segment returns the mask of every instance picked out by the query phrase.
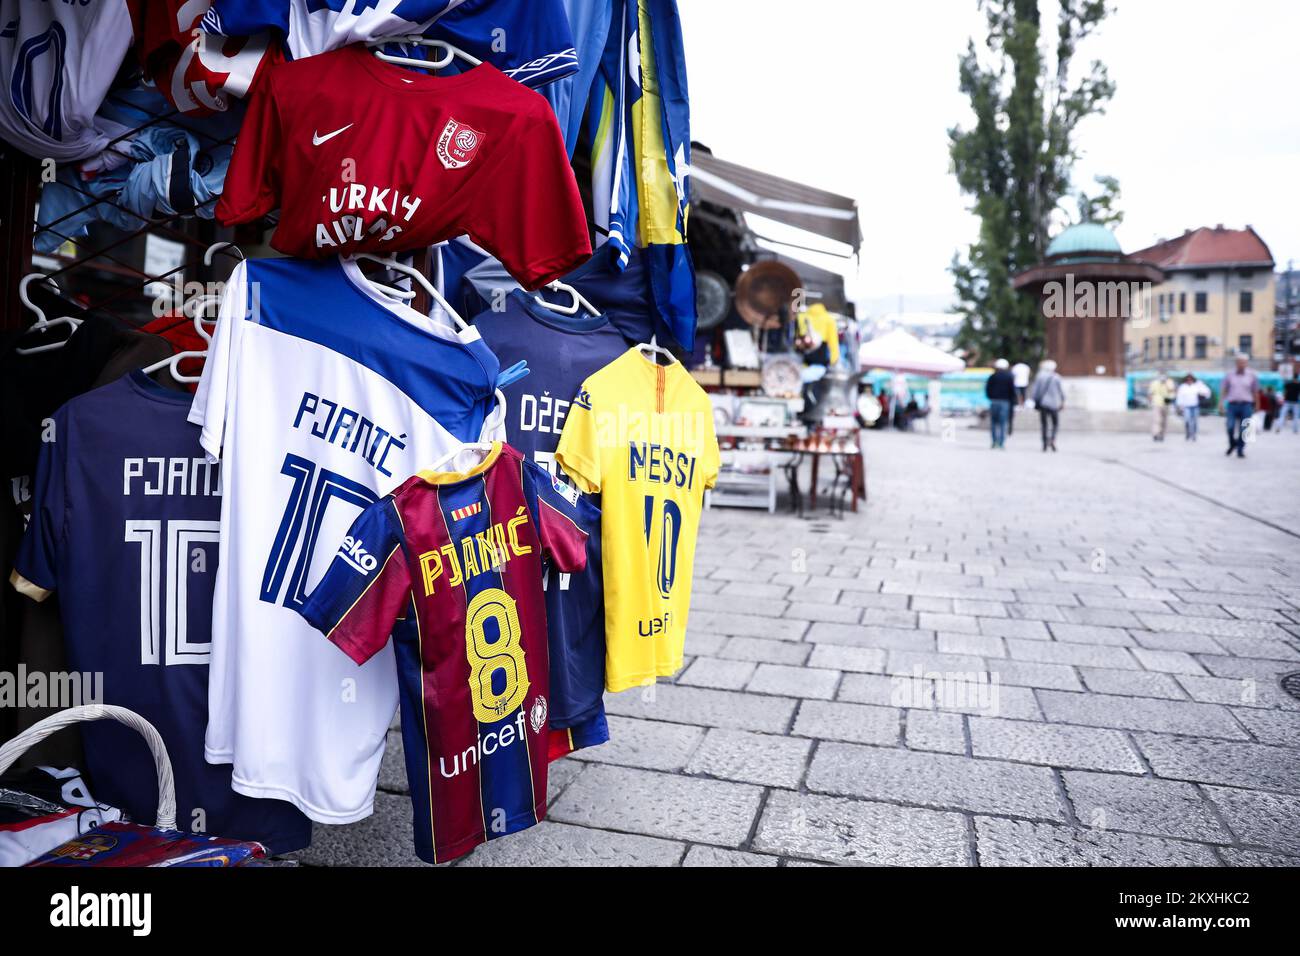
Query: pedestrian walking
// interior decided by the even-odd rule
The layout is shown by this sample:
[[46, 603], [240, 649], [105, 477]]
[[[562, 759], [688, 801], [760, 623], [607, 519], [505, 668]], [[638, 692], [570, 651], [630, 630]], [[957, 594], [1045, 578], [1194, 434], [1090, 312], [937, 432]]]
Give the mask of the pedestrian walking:
[[1014, 419], [1017, 408], [1025, 404], [1031, 374], [1030, 367], [1021, 360], [1011, 367], [1016, 396], [1011, 409], [1008, 424], [1008, 435], [1014, 434]]
[[1212, 393], [1208, 386], [1189, 372], [1178, 386], [1175, 395], [1175, 405], [1183, 420], [1185, 431], [1185, 440], [1196, 441], [1198, 432], [1200, 405], [1202, 399], [1210, 397]]
[[1056, 452], [1056, 435], [1059, 423], [1059, 414], [1065, 403], [1065, 397], [1062, 379], [1057, 372], [1057, 363], [1049, 359], [1040, 362], [1038, 374], [1035, 379], [1032, 392], [1030, 397], [1039, 413], [1042, 437], [1043, 451]]
[[990, 418], [992, 449], [1004, 448], [1012, 405], [1016, 397], [1014, 379], [1006, 359], [998, 358], [995, 363], [995, 370], [986, 381], [985, 391], [990, 403]]
[[1296, 372], [1291, 379], [1283, 384], [1283, 403], [1282, 410], [1278, 424], [1278, 434], [1283, 431], [1288, 420], [1290, 420], [1292, 433], [1300, 433], [1300, 372]]
[[1229, 444], [1225, 455], [1230, 455], [1235, 451], [1239, 458], [1244, 458], [1245, 438], [1256, 404], [1259, 391], [1259, 380], [1255, 372], [1248, 367], [1248, 356], [1238, 355], [1235, 361], [1235, 369], [1224, 375], [1219, 409], [1225, 413]]
[[1173, 381], [1163, 369], [1151, 382], [1148, 389], [1148, 393], [1152, 414], [1152, 437], [1154, 441], [1163, 442], [1165, 437], [1169, 408], [1175, 397], [1175, 389]]

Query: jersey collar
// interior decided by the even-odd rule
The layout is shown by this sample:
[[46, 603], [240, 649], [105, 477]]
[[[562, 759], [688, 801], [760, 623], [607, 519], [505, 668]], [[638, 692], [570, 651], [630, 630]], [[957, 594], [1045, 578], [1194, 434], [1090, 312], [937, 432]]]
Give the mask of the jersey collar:
[[581, 318], [565, 316], [538, 304], [533, 295], [520, 289], [511, 290], [510, 295], [525, 312], [535, 321], [544, 326], [561, 332], [572, 333], [583, 333], [595, 331], [607, 327], [612, 327], [605, 315], [586, 316]]
[[454, 484], [477, 477], [487, 472], [494, 465], [501, 455], [503, 443], [499, 441], [494, 441], [491, 449], [478, 464], [462, 472], [425, 470], [418, 472], [418, 476], [427, 484], [438, 485], [447, 485]]

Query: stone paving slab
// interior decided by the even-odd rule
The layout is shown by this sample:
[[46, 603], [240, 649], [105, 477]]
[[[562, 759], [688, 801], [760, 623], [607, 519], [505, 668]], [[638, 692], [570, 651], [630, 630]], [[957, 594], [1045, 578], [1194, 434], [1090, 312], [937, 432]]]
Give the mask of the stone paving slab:
[[793, 734], [816, 739], [845, 741], [886, 746], [896, 744], [899, 740], [901, 724], [901, 712], [897, 708], [847, 703], [835, 701], [805, 700], [800, 705], [793, 730]]
[[797, 701], [788, 698], [686, 687], [660, 683], [653, 688], [653, 695], [646, 689], [634, 689], [606, 696], [606, 713], [705, 726], [714, 726], [774, 733], [784, 732], [792, 720]]
[[965, 717], [957, 714], [919, 710], [907, 710], [905, 716], [906, 725], [905, 734], [906, 745], [909, 749], [966, 755], [968, 749]]
[[597, 765], [589, 767], [560, 796], [550, 810], [550, 818], [559, 822], [737, 848], [748, 838], [761, 801], [762, 789], [751, 785], [624, 768]]
[[704, 728], [669, 722], [612, 716], [607, 716], [611, 739], [605, 744], [576, 752], [569, 759], [552, 763], [550, 769], [552, 776], [558, 767], [565, 767], [577, 762], [594, 762], [668, 771], [682, 771], [707, 734]]
[[840, 864], [863, 865], [958, 866], [970, 862], [965, 820], [961, 815], [885, 804], [788, 793], [775, 793], [767, 802], [754, 844], [760, 850]]
[[1142, 733], [1134, 733], [1134, 740], [1156, 774], [1165, 778], [1300, 792], [1300, 776], [1294, 750], [1257, 744], [1192, 737]]
[[682, 863], [683, 867], [776, 867], [780, 865], [780, 859], [775, 856], [721, 849], [714, 847], [697, 845], [690, 847]]
[[710, 730], [688, 765], [688, 773], [773, 787], [796, 788], [802, 780], [813, 742], [804, 739], [717, 728]]
[[1184, 701], [1092, 694], [1077, 694], [1053, 691], [1039, 691], [1038, 698], [1047, 720], [1065, 723], [1136, 730], [1150, 730], [1231, 739], [1246, 740], [1249, 736], [1227, 709], [1219, 705]]
[[682, 843], [655, 838], [568, 825], [547, 820], [535, 827], [479, 847], [456, 865], [463, 866], [552, 866], [597, 867], [673, 866], [682, 862], [687, 850]]
[[1021, 820], [977, 817], [975, 822], [980, 866], [1216, 866], [1220, 863], [1212, 848], [1198, 844], [1130, 834], [1088, 831]]
[[1038, 819], [1065, 820], [1065, 816], [1053, 776], [1047, 768], [992, 760], [973, 760], [963, 756], [877, 748], [830, 742], [820, 745], [808, 771], [807, 786], [810, 791], [940, 808], [953, 808], [980, 812], [1012, 814]]
[[1145, 767], [1123, 733], [1112, 730], [993, 718], [971, 717], [968, 722], [973, 756], [994, 758], [1049, 766], [1113, 771], [1117, 773], [1141, 774]]
[[1090, 828], [1105, 831], [1122, 831], [1216, 843], [1229, 843], [1234, 838], [1198, 788], [1192, 784], [1141, 777], [1123, 777], [1109, 774], [1067, 770], [1062, 774], [1067, 794], [1079, 821]]

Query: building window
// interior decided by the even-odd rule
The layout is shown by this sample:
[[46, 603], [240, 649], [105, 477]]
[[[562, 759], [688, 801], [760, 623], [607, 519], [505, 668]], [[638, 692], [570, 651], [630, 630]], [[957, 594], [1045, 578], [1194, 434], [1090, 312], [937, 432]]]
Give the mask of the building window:
[[1150, 357], [1150, 339], [1146, 337], [1143, 341], [1142, 352], [1142, 358], [1144, 362], [1149, 361]]
[[1251, 313], [1253, 310], [1253, 292], [1248, 290], [1242, 290], [1239, 294], [1239, 311], [1242, 313]]
[[1204, 313], [1208, 311], [1208, 294], [1205, 292], [1196, 292], [1195, 295], [1194, 309], [1196, 313]]
[[1197, 335], [1194, 339], [1194, 357], [1197, 359], [1203, 359], [1207, 358], [1207, 347], [1208, 341], [1206, 336], [1202, 335]]
[[1184, 314], [1187, 310], [1187, 297], [1185, 292], [1181, 292], [1179, 295], [1179, 312]]
[[1180, 335], [1178, 341], [1178, 356], [1181, 360], [1186, 358], [1186, 335]]
[[1205, 271], [1195, 271], [1192, 273], [1193, 279], [1200, 280], [1204, 280], [1208, 278], [1208, 273]]
[[1238, 353], [1249, 357], [1252, 353], [1252, 335], [1248, 334], [1243, 334], [1239, 336], [1238, 347]]

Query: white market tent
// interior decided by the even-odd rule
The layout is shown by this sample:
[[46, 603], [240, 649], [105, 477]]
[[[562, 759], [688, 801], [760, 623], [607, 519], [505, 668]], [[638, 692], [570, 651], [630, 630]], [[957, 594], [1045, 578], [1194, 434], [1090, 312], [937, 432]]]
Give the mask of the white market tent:
[[961, 371], [966, 365], [962, 359], [924, 343], [903, 329], [896, 329], [862, 344], [859, 354], [859, 364], [862, 369], [877, 368], [908, 373], [938, 376], [950, 372]]

